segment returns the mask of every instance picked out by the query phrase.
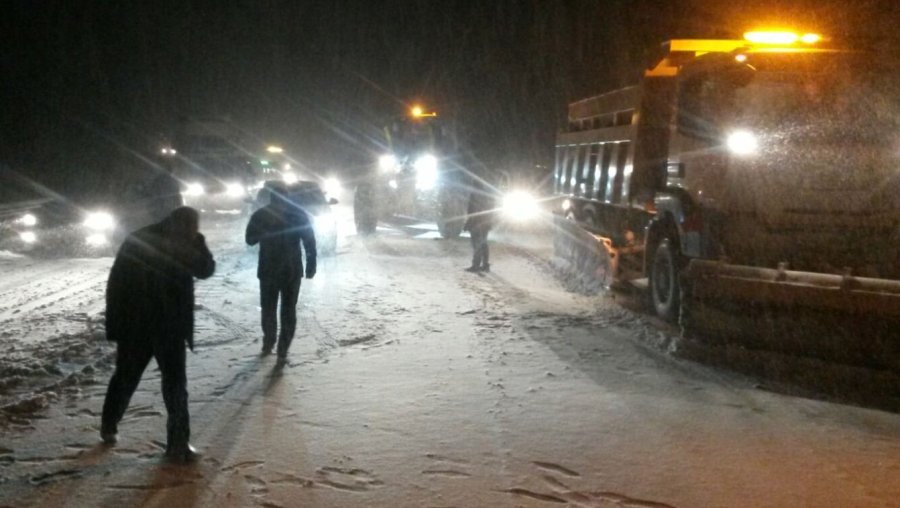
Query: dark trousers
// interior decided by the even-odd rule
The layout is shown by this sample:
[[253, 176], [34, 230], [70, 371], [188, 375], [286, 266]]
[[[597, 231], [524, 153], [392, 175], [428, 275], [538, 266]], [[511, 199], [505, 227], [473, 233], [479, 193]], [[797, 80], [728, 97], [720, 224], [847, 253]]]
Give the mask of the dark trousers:
[[472, 268], [489, 268], [489, 250], [487, 236], [488, 238], [489, 229], [475, 228], [469, 231], [473, 250]]
[[[294, 336], [296, 328], [296, 307], [302, 278], [298, 277], [288, 280], [281, 280], [264, 278], [260, 278], [260, 299], [264, 347], [273, 347], [278, 338], [278, 353], [286, 353]], [[279, 299], [281, 303], [280, 309], [281, 329], [278, 333], [277, 310]]]
[[167, 449], [174, 449], [187, 446], [190, 436], [186, 371], [185, 343], [181, 340], [172, 339], [163, 341], [139, 340], [118, 343], [115, 371], [110, 381], [103, 407], [102, 420], [102, 432], [116, 433], [118, 424], [122, 418], [151, 358], [155, 358], [161, 373], [163, 398], [168, 415], [167, 426]]

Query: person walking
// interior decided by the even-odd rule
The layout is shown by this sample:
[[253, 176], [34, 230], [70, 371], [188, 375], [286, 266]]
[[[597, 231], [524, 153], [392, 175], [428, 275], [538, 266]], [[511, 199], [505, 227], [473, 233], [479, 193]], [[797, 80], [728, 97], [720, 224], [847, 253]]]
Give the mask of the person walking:
[[[296, 307], [301, 283], [304, 273], [304, 266], [301, 254], [301, 241], [306, 260], [305, 273], [306, 279], [312, 279], [316, 273], [317, 254], [315, 234], [308, 215], [298, 206], [290, 201], [288, 185], [280, 185], [271, 189], [269, 203], [252, 214], [245, 232], [246, 243], [251, 246], [259, 244], [258, 267], [257, 272], [260, 288], [261, 323], [263, 332], [262, 355], [269, 355], [277, 344], [278, 365], [284, 365], [296, 329]], [[279, 299], [281, 327], [279, 332], [277, 319]]]
[[470, 233], [473, 255], [471, 266], [465, 269], [470, 272], [490, 272], [488, 234], [494, 225], [495, 205], [493, 197], [480, 180], [475, 180], [469, 198], [467, 210], [467, 218], [463, 229]]
[[118, 425], [151, 358], [155, 358], [162, 377], [162, 395], [168, 415], [166, 455], [173, 460], [190, 461], [196, 457], [197, 452], [189, 443], [190, 434], [185, 346], [193, 350], [194, 298], [194, 278], [207, 279], [215, 272], [215, 262], [199, 229], [199, 214], [194, 208], [180, 207], [171, 212], [164, 220], [133, 232], [126, 239], [116, 255], [107, 284], [106, 297], [106, 338], [117, 343], [116, 365], [108, 387], [102, 411], [101, 438], [107, 445], [117, 442]]

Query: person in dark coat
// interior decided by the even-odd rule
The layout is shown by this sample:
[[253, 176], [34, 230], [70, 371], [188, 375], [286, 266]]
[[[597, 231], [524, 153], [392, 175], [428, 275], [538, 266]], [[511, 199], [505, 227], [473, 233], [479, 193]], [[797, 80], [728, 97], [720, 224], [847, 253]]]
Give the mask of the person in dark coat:
[[481, 181], [476, 180], [470, 194], [467, 209], [467, 218], [463, 229], [469, 232], [473, 251], [472, 265], [465, 270], [472, 272], [490, 272], [488, 234], [493, 227], [495, 218], [495, 202], [492, 196]]
[[108, 387], [102, 413], [101, 438], [108, 444], [115, 443], [119, 423], [150, 359], [155, 358], [161, 374], [163, 399], [168, 413], [166, 455], [177, 460], [191, 460], [197, 452], [189, 444], [190, 433], [186, 379], [186, 346], [193, 350], [194, 300], [194, 278], [207, 279], [215, 272], [215, 262], [199, 230], [199, 214], [194, 208], [180, 207], [171, 212], [163, 221], [140, 229], [130, 234], [118, 251], [108, 279], [106, 295], [106, 331], [108, 339], [117, 343], [116, 366]]
[[[246, 229], [245, 238], [248, 245], [260, 244], [257, 274], [260, 285], [260, 300], [263, 337], [262, 354], [267, 356], [277, 344], [278, 363], [283, 364], [296, 329], [296, 306], [304, 270], [300, 245], [302, 241], [306, 259], [305, 277], [312, 280], [316, 273], [317, 256], [315, 235], [309, 216], [289, 199], [288, 189], [285, 185], [271, 190], [269, 204], [258, 210], [252, 215]], [[279, 333], [276, 313], [280, 298], [281, 304], [280, 310], [281, 328]]]

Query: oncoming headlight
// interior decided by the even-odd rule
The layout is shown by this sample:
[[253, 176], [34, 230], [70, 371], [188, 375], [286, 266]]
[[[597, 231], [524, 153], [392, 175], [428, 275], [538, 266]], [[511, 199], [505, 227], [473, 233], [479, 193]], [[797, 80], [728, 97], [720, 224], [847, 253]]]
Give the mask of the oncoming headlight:
[[33, 214], [27, 213], [22, 216], [16, 221], [24, 226], [29, 227], [35, 226], [37, 223], [37, 218]]
[[537, 199], [529, 192], [525, 191], [513, 191], [503, 196], [502, 209], [505, 216], [517, 221], [527, 221], [533, 219], [538, 215], [540, 210]]
[[398, 161], [396, 157], [392, 154], [384, 154], [379, 157], [378, 161], [379, 169], [386, 172], [392, 170], [396, 169], [398, 166]]
[[438, 176], [438, 161], [432, 154], [424, 154], [415, 161], [414, 166], [416, 173], [416, 187], [421, 190], [429, 190], [433, 189], [437, 182]]
[[115, 225], [115, 219], [111, 213], [100, 211], [98, 212], [92, 212], [87, 214], [83, 224], [87, 228], [96, 231], [107, 231], [113, 229]]
[[225, 185], [225, 189], [226, 195], [230, 197], [240, 197], [244, 195], [245, 191], [241, 184], [232, 182]]
[[182, 193], [187, 196], [200, 196], [204, 194], [205, 190], [202, 184], [195, 182], [187, 183], [185, 191]]
[[745, 130], [737, 130], [728, 135], [726, 142], [727, 149], [737, 155], [750, 155], [756, 153], [758, 146], [758, 139], [752, 132]]
[[37, 237], [34, 231], [24, 231], [19, 234], [21, 241], [27, 244], [31, 244], [37, 242]]

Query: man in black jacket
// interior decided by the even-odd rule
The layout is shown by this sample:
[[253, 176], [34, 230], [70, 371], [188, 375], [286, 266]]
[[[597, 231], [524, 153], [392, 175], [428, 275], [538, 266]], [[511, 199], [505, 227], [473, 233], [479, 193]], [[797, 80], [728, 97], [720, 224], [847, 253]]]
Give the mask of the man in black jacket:
[[[290, 200], [288, 187], [283, 185], [271, 189], [269, 204], [255, 212], [251, 217], [246, 230], [245, 238], [248, 245], [260, 244], [257, 275], [260, 282], [260, 299], [263, 336], [262, 353], [266, 355], [271, 353], [276, 344], [279, 364], [283, 365], [296, 328], [296, 306], [304, 270], [300, 246], [301, 240], [306, 258], [305, 277], [312, 280], [316, 272], [316, 242], [312, 225], [307, 214]], [[281, 328], [279, 333], [276, 313], [280, 297], [281, 303], [280, 313]]]
[[494, 199], [485, 186], [480, 180], [475, 180], [471, 190], [467, 208], [467, 219], [464, 225], [464, 230], [469, 231], [473, 250], [472, 265], [465, 270], [471, 272], [490, 272], [488, 234], [494, 225], [496, 210], [496, 205]]
[[106, 296], [106, 330], [108, 339], [117, 342], [116, 366], [108, 388], [103, 408], [101, 434], [103, 441], [110, 444], [115, 442], [119, 423], [150, 359], [155, 358], [161, 373], [163, 397], [168, 414], [166, 455], [176, 460], [192, 460], [197, 452], [189, 444], [190, 431], [188, 405], [185, 345], [193, 350], [194, 298], [194, 278], [206, 279], [214, 273], [215, 263], [200, 231], [198, 211], [188, 207], [180, 207], [171, 212], [163, 221], [140, 229], [129, 235], [118, 252], [108, 280]]

